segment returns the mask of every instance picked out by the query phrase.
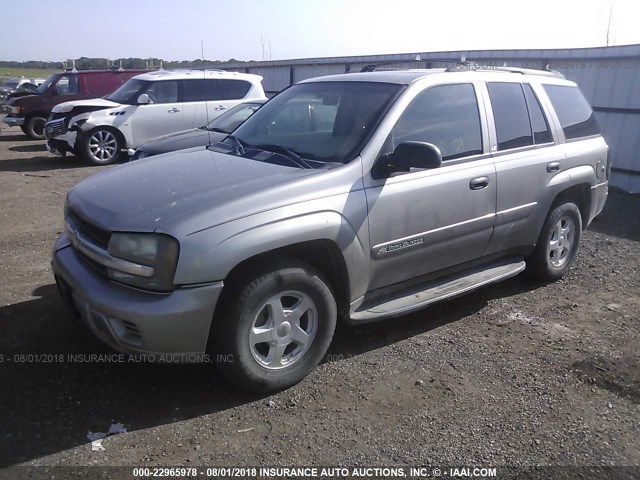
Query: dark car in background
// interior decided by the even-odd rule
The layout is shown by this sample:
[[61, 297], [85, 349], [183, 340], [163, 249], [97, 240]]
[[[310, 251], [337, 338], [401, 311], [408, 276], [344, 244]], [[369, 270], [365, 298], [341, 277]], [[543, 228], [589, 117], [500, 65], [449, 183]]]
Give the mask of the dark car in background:
[[10, 113], [3, 120], [8, 126], [19, 126], [27, 136], [33, 139], [44, 139], [44, 126], [54, 106], [67, 101], [101, 97], [115, 90], [132, 77], [149, 70], [95, 70], [79, 71], [75, 70], [51, 74], [32, 94], [9, 98], [7, 104]]
[[168, 152], [206, 145], [223, 140], [229, 134], [237, 128], [265, 103], [266, 100], [257, 100], [240, 104], [203, 126], [157, 137], [141, 145], [132, 157], [131, 161]]

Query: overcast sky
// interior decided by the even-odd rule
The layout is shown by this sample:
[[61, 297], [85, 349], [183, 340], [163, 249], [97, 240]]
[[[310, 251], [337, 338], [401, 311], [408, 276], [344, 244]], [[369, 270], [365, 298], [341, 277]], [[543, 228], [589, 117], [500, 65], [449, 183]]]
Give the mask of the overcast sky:
[[453, 50], [588, 47], [605, 45], [610, 8], [613, 4], [609, 43], [617, 45], [640, 43], [640, 1], [636, 0], [504, 0], [461, 1], [457, 0], [371, 0], [367, 1], [345, 0], [90, 0], [4, 0], [1, 11], [3, 20], [0, 29], [0, 60], [38, 60], [57, 61], [81, 57], [157, 57], [169, 60], [201, 58], [201, 39], [204, 43], [204, 58], [214, 60], [263, 60], [262, 36], [266, 58], [279, 59], [391, 53], [406, 53]]

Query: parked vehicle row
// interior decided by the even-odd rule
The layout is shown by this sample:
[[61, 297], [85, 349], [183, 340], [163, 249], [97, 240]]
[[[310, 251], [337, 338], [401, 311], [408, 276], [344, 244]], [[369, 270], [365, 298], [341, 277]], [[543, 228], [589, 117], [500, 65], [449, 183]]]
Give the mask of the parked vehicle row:
[[[330, 346], [337, 320], [358, 324], [392, 318], [519, 274], [525, 269], [547, 282], [564, 276], [578, 251], [581, 233], [602, 209], [607, 196], [609, 170], [608, 147], [600, 133], [591, 108], [575, 84], [552, 72], [499, 68], [490, 70], [417, 70], [345, 74], [305, 80], [279, 93], [219, 142], [121, 165], [81, 181], [68, 194], [64, 212], [66, 231], [55, 244], [52, 265], [63, 298], [96, 336], [120, 352], [149, 353], [187, 361], [206, 352], [226, 376], [242, 388], [271, 392], [301, 381], [321, 360]], [[136, 112], [154, 108], [153, 121], [163, 125], [160, 113], [190, 118], [208, 109], [186, 106], [189, 77], [157, 73], [132, 79], [104, 102], [73, 103], [57, 112], [66, 123], [67, 146], [104, 163], [116, 154], [106, 147], [135, 148], [156, 131], [138, 134]], [[252, 84], [230, 100], [244, 102], [252, 91], [260, 98], [258, 78], [219, 75], [206, 78], [234, 78]], [[96, 133], [109, 132], [114, 144]]]
[[8, 103], [10, 114], [3, 121], [10, 126], [19, 126], [30, 139], [44, 139], [44, 126], [54, 106], [68, 101], [100, 97], [110, 93], [132, 77], [147, 70], [93, 70], [91, 71], [68, 71], [52, 74], [30, 95], [10, 99]]
[[40, 84], [44, 82], [44, 79], [18, 77], [16, 78], [5, 78], [0, 81], [0, 114], [8, 113], [11, 109], [7, 103], [9, 98], [30, 94], [35, 91]]
[[45, 128], [49, 151], [56, 153], [71, 152], [94, 164], [101, 165], [113, 163], [124, 153], [134, 154], [136, 148], [155, 137], [202, 126], [238, 104], [249, 101], [266, 101], [261, 76], [216, 70], [198, 70], [168, 71], [162, 70], [139, 75], [129, 80], [114, 92], [103, 98], [65, 102], [55, 106]]

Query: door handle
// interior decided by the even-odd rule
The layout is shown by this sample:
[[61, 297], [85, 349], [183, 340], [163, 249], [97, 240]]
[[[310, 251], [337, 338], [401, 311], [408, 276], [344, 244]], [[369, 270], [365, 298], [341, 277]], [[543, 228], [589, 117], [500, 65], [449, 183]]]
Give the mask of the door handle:
[[473, 179], [469, 182], [469, 186], [471, 190], [479, 190], [488, 187], [489, 183], [489, 178], [487, 177], [478, 177]]
[[228, 108], [223, 105], [216, 106], [214, 110], [218, 111], [222, 111], [227, 109]]
[[176, 113], [181, 111], [181, 109], [175, 108], [175, 107], [173, 108], [169, 110], [168, 109], [168, 113]]
[[560, 171], [560, 163], [556, 161], [555, 162], [551, 162], [547, 164], [546, 169], [548, 173], [555, 173]]

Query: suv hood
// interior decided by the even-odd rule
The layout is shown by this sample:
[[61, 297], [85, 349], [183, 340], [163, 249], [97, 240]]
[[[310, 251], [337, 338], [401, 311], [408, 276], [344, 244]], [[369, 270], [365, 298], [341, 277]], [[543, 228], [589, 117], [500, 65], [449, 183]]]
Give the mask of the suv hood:
[[78, 107], [94, 107], [97, 109], [113, 108], [122, 106], [121, 104], [114, 102], [101, 98], [96, 98], [94, 99], [84, 100], [70, 101], [59, 104], [53, 107], [52, 112], [57, 113], [66, 112], [70, 111], [69, 107], [75, 108]]
[[74, 211], [93, 223], [108, 231], [161, 231], [180, 236], [279, 206], [287, 202], [287, 195], [279, 187], [294, 180], [324, 171], [277, 165], [198, 148], [154, 157], [129, 163], [92, 176], [77, 184], [68, 194], [68, 204]]

